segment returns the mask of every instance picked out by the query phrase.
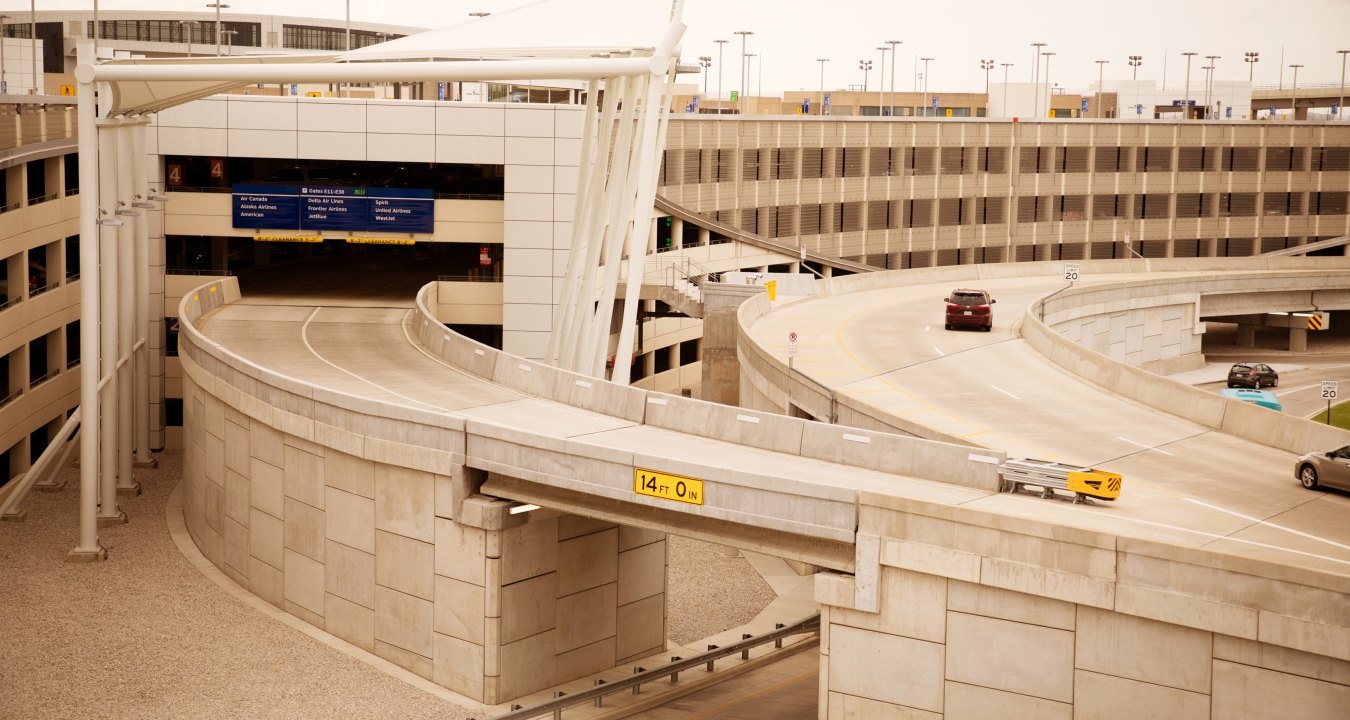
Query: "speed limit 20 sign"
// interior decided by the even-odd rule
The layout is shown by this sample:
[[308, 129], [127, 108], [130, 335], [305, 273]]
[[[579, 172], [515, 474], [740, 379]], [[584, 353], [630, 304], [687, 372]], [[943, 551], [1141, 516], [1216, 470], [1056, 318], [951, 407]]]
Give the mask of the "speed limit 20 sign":
[[1077, 263], [1065, 263], [1063, 267], [1064, 269], [1064, 280], [1071, 283], [1076, 282], [1080, 279], [1080, 265]]
[[1334, 400], [1338, 398], [1338, 381], [1335, 380], [1321, 381], [1321, 399]]

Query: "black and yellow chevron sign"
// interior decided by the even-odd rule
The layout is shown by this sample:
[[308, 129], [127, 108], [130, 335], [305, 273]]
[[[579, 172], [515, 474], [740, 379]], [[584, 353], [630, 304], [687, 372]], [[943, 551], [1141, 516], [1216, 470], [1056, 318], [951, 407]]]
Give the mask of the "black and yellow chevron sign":
[[1307, 324], [1307, 330], [1322, 330], [1324, 326], [1322, 315], [1319, 313], [1313, 313], [1308, 317]]

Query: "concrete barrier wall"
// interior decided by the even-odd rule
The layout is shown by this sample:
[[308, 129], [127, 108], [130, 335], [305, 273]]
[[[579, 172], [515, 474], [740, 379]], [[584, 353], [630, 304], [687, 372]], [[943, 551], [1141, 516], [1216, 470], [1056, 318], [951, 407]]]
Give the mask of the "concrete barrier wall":
[[[1159, 349], [1164, 335], [1178, 338], [1177, 356], [1183, 364], [1191, 344], [1200, 338], [1185, 339], [1186, 323], [1177, 313], [1195, 313], [1195, 298], [1204, 306], [1207, 298], [1267, 297], [1272, 302], [1287, 302], [1291, 292], [1311, 297], [1310, 288], [1329, 287], [1331, 292], [1318, 292], [1319, 301], [1334, 301], [1350, 283], [1350, 257], [1259, 257], [1077, 261], [1083, 276], [1138, 271], [1142, 281], [1101, 286], [1079, 286], [1056, 295], [1045, 304], [1045, 322], [1040, 321], [1040, 304], [1033, 306], [1021, 322], [1020, 333], [1034, 349], [1073, 374], [1123, 396], [1211, 428], [1295, 453], [1350, 444], [1350, 433], [1228, 399], [1187, 386], [1095, 351], [1053, 330], [1049, 326], [1086, 327], [1097, 315], [1136, 314], [1121, 327], [1128, 336], [1128, 327], [1159, 324]], [[960, 444], [958, 440], [844, 398], [831, 399], [831, 391], [789, 375], [786, 363], [755, 342], [746, 329], [774, 309], [764, 296], [748, 299], [738, 310], [738, 341], [742, 384], [754, 389], [754, 395], [785, 411], [790, 391], [791, 403], [818, 418], [828, 418], [832, 405], [839, 424], [877, 430], [907, 433], [917, 437]], [[978, 280], [1026, 277], [1061, 277], [1063, 261], [952, 266], [834, 277], [821, 285], [821, 295], [842, 295], [900, 286], [936, 283], [970, 284]], [[950, 467], [916, 468], [919, 478], [950, 474]], [[1163, 279], [1157, 273], [1199, 273], [1220, 272], [1225, 274]], [[1162, 368], [1167, 362], [1164, 358], [1148, 366]], [[1172, 322], [1164, 334], [1162, 322]]]
[[[1158, 717], [1201, 720], [1218, 717], [1253, 720], [1290, 716], [1320, 720], [1343, 719], [1350, 690], [1350, 582], [1345, 575], [1296, 568], [1275, 562], [1238, 558], [1207, 549], [1125, 538], [1102, 532], [864, 493], [860, 537], [876, 537], [876, 564], [852, 577], [825, 572], [816, 577], [816, 598], [822, 605], [821, 711], [824, 717], [1030, 717], [1069, 720], [1076, 717]], [[859, 595], [875, 595], [876, 611], [862, 611]]]
[[1196, 423], [1250, 441], [1298, 454], [1350, 443], [1350, 432], [1219, 396], [1119, 362], [1053, 329], [1052, 325], [1065, 326], [1075, 319], [1098, 317], [1103, 308], [1126, 302], [1131, 295], [1150, 295], [1161, 298], [1194, 296], [1202, 299], [1211, 295], [1242, 295], [1250, 299], [1267, 293], [1273, 299], [1287, 298], [1288, 288], [1296, 286], [1304, 288], [1350, 285], [1349, 273], [1284, 271], [1274, 273], [1227, 275], [1217, 278], [1145, 279], [1138, 283], [1091, 288], [1075, 288], [1044, 301], [1046, 322], [1040, 322], [1041, 301], [1031, 306], [1023, 320], [1020, 331], [1027, 342], [1053, 362], [1080, 377], [1126, 397]]
[[[990, 491], [998, 490], [998, 477], [995, 465], [969, 459], [971, 447], [955, 444], [932, 446], [903, 437], [890, 437], [894, 426], [871, 417], [878, 414], [866, 408], [844, 408], [841, 412], [865, 424], [854, 434], [876, 444], [871, 452], [845, 452], [822, 443], [812, 421], [771, 412], [735, 407], [614, 384], [510, 355], [444, 329], [433, 317], [428, 300], [435, 288], [431, 284], [419, 292], [416, 306], [421, 319], [413, 319], [414, 333], [428, 351], [452, 364], [462, 359], [472, 363], [479, 375], [522, 393], [590, 409], [654, 427], [758, 449], [835, 462], [842, 465], [919, 478], [939, 479]], [[812, 402], [807, 382], [801, 378], [797, 396]], [[759, 294], [741, 307], [759, 308], [765, 297]], [[979, 456], [1003, 459], [1000, 453], [981, 449]], [[828, 407], [828, 395], [816, 395], [813, 401]], [[786, 490], [792, 494], [806, 490]]]

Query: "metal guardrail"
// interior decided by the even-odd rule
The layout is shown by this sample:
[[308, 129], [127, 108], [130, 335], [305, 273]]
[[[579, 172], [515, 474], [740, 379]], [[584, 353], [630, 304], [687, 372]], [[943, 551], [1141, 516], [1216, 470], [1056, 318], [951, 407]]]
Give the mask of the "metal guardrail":
[[181, 268], [172, 268], [165, 271], [166, 275], [212, 276], [232, 276], [234, 272], [227, 270], [205, 270]]
[[466, 274], [437, 275], [438, 282], [472, 282], [499, 283], [503, 282], [503, 277], [499, 274], [488, 273], [476, 274]]
[[47, 373], [36, 378], [31, 379], [29, 385], [30, 389], [35, 388], [49, 380], [54, 378], [63, 372], [63, 368], [57, 368], [47, 372]]
[[715, 660], [738, 654], [742, 660], [748, 660], [750, 650], [771, 643], [777, 648], [781, 648], [783, 639], [795, 635], [820, 633], [820, 614], [816, 613], [790, 625], [777, 624], [774, 631], [759, 636], [743, 635], [742, 640], [726, 647], [709, 646], [708, 651], [690, 658], [673, 657], [667, 665], [649, 670], [639, 667], [634, 669], [632, 677], [613, 682], [597, 679], [593, 688], [574, 695], [558, 695], [553, 700], [528, 708], [515, 705], [510, 712], [496, 716], [491, 720], [526, 720], [550, 715], [555, 720], [561, 720], [563, 710], [593, 701], [595, 707], [602, 707], [603, 697], [627, 690], [638, 695], [642, 685], [668, 676], [672, 683], [678, 682], [679, 673], [704, 665], [707, 672], [713, 672]]
[[0, 399], [0, 407], [3, 407], [9, 404], [24, 394], [24, 390], [20, 388], [5, 397]]

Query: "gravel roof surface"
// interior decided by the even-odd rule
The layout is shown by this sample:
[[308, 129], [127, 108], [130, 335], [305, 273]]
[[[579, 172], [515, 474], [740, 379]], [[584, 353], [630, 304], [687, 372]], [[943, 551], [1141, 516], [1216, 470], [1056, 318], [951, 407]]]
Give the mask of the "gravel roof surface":
[[[483, 716], [427, 693], [266, 616], [231, 596], [194, 568], [173, 543], [165, 519], [166, 502], [181, 477], [182, 453], [158, 453], [159, 469], [135, 471], [144, 494], [118, 500], [131, 522], [100, 530], [100, 540], [110, 555], [105, 563], [69, 564], [64, 556], [78, 541], [78, 471], [65, 470], [66, 489], [55, 493], [32, 492], [24, 502], [26, 522], [0, 522], [0, 679], [0, 718], [434, 718], [448, 720]], [[719, 546], [672, 536], [669, 551], [668, 633], [674, 643], [690, 642], [745, 623], [767, 605], [775, 594], [743, 557], [724, 558]]]

